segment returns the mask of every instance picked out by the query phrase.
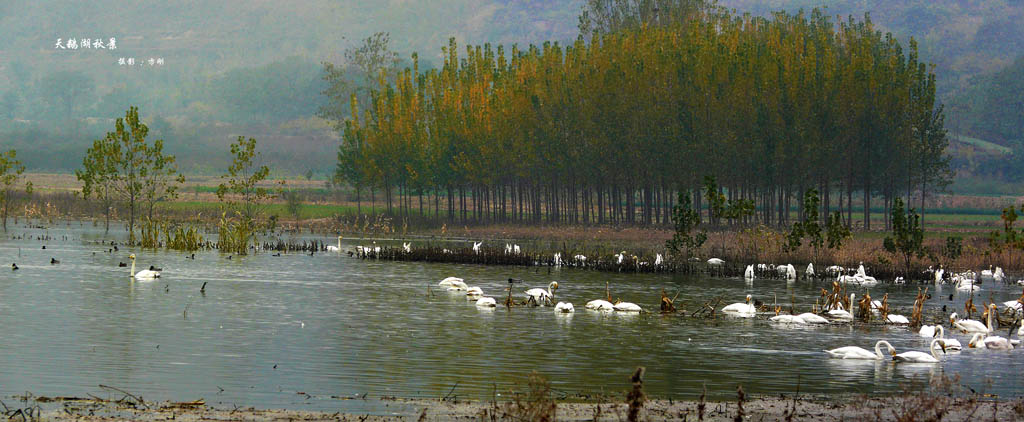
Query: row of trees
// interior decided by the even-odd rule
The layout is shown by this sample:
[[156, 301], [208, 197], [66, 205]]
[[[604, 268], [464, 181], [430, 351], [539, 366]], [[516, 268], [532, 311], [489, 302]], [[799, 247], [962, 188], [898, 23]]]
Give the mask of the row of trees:
[[415, 53], [412, 67], [392, 74], [380, 70], [367, 102], [351, 96], [351, 115], [337, 123], [343, 134], [337, 176], [354, 187], [361, 202], [364, 193], [384, 192], [388, 213], [410, 215], [418, 206], [420, 215], [431, 211], [452, 221], [504, 221], [669, 224], [673, 196], [687, 192], [698, 209], [703, 208], [701, 189], [706, 174], [719, 181], [718, 194], [734, 204], [752, 203], [757, 211], [715, 221], [788, 225], [791, 206], [810, 187], [821, 193], [821, 216], [842, 210], [848, 226], [853, 222], [853, 194], [862, 196], [864, 227], [870, 228], [871, 198], [881, 196], [886, 208], [898, 196], [927, 195], [950, 180], [942, 107], [935, 101], [935, 75], [918, 58], [917, 45], [912, 39], [906, 49], [890, 35], [877, 31], [868, 17], [835, 22], [817, 9], [808, 14], [775, 13], [769, 18], [735, 15], [696, 1], [660, 1], [658, 7], [599, 11], [631, 2], [592, 1], [584, 23], [592, 37], [563, 47], [555, 42], [507, 52], [502, 46], [469, 46], [461, 56], [453, 39], [444, 50], [443, 68], [420, 73]]

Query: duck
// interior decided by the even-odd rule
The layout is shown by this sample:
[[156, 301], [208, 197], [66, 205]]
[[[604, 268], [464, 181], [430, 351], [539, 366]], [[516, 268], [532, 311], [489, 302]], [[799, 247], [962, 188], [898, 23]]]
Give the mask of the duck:
[[896, 350], [891, 344], [884, 340], [881, 340], [875, 343], [874, 353], [860, 347], [854, 346], [849, 346], [828, 350], [824, 350], [830, 357], [844, 359], [871, 359], [880, 360], [885, 358], [880, 349], [880, 347], [884, 344], [891, 356], [895, 354]]
[[158, 268], [154, 266], [151, 265], [149, 268], [150, 271], [158, 271], [156, 272], [162, 271], [162, 268]]
[[20, 268], [15, 264], [17, 263], [12, 263], [11, 267], [12, 271], [16, 271]]
[[562, 313], [570, 313], [574, 312], [574, 308], [572, 303], [566, 302], [558, 302], [555, 307], [555, 312]]
[[[929, 346], [929, 350], [930, 354], [918, 351], [911, 351], [893, 355], [893, 360], [897, 362], [914, 363], [936, 363], [940, 362], [939, 356], [936, 352], [935, 347], [938, 346], [943, 347], [939, 339], [933, 339]], [[945, 353], [944, 348], [943, 351]]]
[[722, 308], [722, 312], [728, 313], [740, 317], [754, 317], [756, 314], [756, 307], [750, 303], [752, 298], [752, 296], [748, 294], [744, 303], [734, 303]]
[[51, 264], [60, 264], [60, 261], [55, 259], [51, 257], [50, 265]]
[[127, 264], [123, 262], [119, 262], [118, 267], [127, 267]]

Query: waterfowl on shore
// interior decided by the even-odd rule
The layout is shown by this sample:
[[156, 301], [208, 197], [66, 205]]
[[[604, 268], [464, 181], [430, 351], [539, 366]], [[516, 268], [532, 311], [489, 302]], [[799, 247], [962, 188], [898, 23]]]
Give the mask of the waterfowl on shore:
[[136, 279], [145, 280], [149, 280], [161, 277], [161, 273], [153, 270], [142, 270], [137, 273], [135, 271], [135, 263], [136, 257], [133, 253], [129, 257], [132, 263], [130, 270], [130, 275]]
[[860, 347], [854, 346], [849, 346], [828, 350], [824, 350], [830, 357], [844, 359], [867, 359], [880, 360], [885, 358], [879, 347], [884, 344], [887, 348], [890, 355], [894, 355], [896, 351], [894, 347], [885, 340], [881, 340], [875, 343], [874, 353]]
[[[918, 351], [911, 351], [893, 355], [893, 360], [897, 362], [916, 363], [936, 363], [940, 362], [940, 358], [935, 349], [936, 346], [943, 347], [938, 339], [934, 339], [930, 344], [929, 349], [930, 354]], [[945, 353], [944, 348], [943, 351]]]
[[552, 290], [557, 290], [558, 286], [558, 281], [553, 281], [548, 285], [547, 290], [539, 288], [533, 288], [524, 292], [529, 298], [533, 302], [538, 305], [543, 306], [546, 304], [551, 304], [554, 295]]

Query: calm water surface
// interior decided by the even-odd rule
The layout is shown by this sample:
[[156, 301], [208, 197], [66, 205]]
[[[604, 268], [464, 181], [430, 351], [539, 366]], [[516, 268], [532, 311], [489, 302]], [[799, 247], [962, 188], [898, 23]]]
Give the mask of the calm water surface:
[[[957, 376], [974, 390], [1017, 396], [1024, 392], [1024, 353], [971, 350], [945, 356], [939, 365], [895, 365], [890, 362], [854, 362], [826, 358], [821, 349], [850, 345], [872, 348], [876, 340], [888, 339], [899, 351], [927, 349], [928, 340], [905, 328], [845, 324], [805, 328], [785, 328], [769, 323], [763, 315], [754, 320], [724, 318], [704, 320], [658, 315], [604, 314], [582, 310], [586, 301], [602, 297], [608, 281], [614, 296], [655, 311], [663, 288], [692, 310], [718, 295], [734, 303], [748, 294], [769, 302], [775, 297], [788, 305], [790, 295], [806, 311], [826, 285], [803, 282], [755, 281], [605, 273], [569, 270], [364, 261], [330, 253], [232, 257], [214, 252], [197, 253], [194, 261], [177, 252], [120, 249], [113, 253], [95, 243], [104, 233], [74, 225], [46, 230], [14, 227], [0, 245], [0, 394], [76, 395], [107, 394], [98, 384], [120, 387], [150, 400], [191, 400], [203, 397], [210, 403], [362, 411], [380, 402], [338, 399], [362, 395], [435, 398], [452, 392], [462, 398], [490, 398], [493, 391], [507, 392], [534, 370], [546, 376], [560, 394], [620, 393], [628, 388], [627, 376], [636, 365], [647, 366], [646, 390], [651, 396], [696, 399], [705, 385], [711, 398], [732, 399], [738, 383], [749, 393], [770, 394], [799, 392], [811, 394], [895, 392], [945, 376]], [[438, 280], [457, 275], [493, 296], [502, 296], [509, 276], [527, 280], [516, 292], [558, 281], [557, 299], [574, 302], [577, 312], [558, 316], [549, 308], [479, 310], [466, 297], [436, 288]], [[891, 305], [907, 315], [918, 289], [910, 286], [878, 286], [871, 291], [876, 299], [888, 292]], [[129, 281], [128, 268], [118, 268], [131, 251], [138, 255], [139, 270], [152, 264], [163, 268], [163, 278], [152, 282]], [[942, 286], [925, 306], [936, 315], [943, 305], [960, 310], [966, 296]], [[977, 302], [993, 297], [998, 303], [1018, 297], [1019, 287], [985, 284]], [[22, 268], [15, 273], [8, 268], [13, 261]], [[33, 239], [12, 239], [10, 235], [27, 235]], [[45, 234], [55, 240], [35, 240]], [[62, 263], [49, 265], [51, 256]]]

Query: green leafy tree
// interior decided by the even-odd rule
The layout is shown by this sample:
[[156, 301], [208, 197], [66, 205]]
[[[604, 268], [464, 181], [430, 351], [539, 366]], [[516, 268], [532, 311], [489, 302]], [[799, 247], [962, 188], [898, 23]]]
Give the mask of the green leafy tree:
[[143, 173], [143, 181], [142, 198], [147, 208], [148, 219], [153, 220], [153, 211], [157, 202], [175, 200], [178, 196], [178, 189], [185, 181], [184, 175], [177, 171], [176, 156], [163, 154], [163, 140], [159, 139], [154, 141], [153, 146], [146, 149], [146, 167]]
[[[23, 178], [25, 167], [17, 157], [16, 151], [12, 149], [0, 154], [0, 186], [0, 207], [2, 207], [2, 214], [0, 217], [5, 233], [7, 230], [7, 220], [11, 206], [13, 205], [16, 187]], [[31, 182], [26, 182], [24, 186], [26, 194], [32, 193], [32, 186]]]
[[701, 247], [707, 240], [707, 235], [704, 231], [694, 234], [690, 234], [700, 222], [700, 218], [698, 212], [692, 209], [690, 197], [688, 193], [684, 191], [680, 191], [678, 195], [678, 202], [673, 208], [672, 219], [675, 229], [672, 239], [666, 241], [666, 248], [676, 254], [682, 250], [687, 258], [692, 256], [693, 252]]
[[75, 171], [76, 178], [82, 183], [82, 196], [87, 199], [91, 197], [96, 199], [103, 208], [105, 217], [105, 231], [109, 231], [110, 216], [116, 196], [113, 190], [113, 186], [118, 175], [116, 160], [118, 156], [117, 149], [118, 145], [114, 143], [112, 138], [107, 138], [95, 140], [83, 159], [83, 168]]
[[259, 185], [269, 177], [270, 171], [268, 167], [262, 164], [262, 154], [256, 150], [256, 140], [252, 138], [247, 139], [243, 136], [239, 136], [236, 142], [230, 146], [230, 151], [233, 156], [233, 160], [226, 173], [222, 177], [228, 180], [219, 185], [216, 193], [219, 199], [238, 214], [244, 223], [256, 226], [265, 210], [266, 204], [274, 197], [273, 190]]
[[851, 232], [849, 228], [845, 223], [841, 211], [835, 211], [829, 216], [826, 229], [827, 229], [826, 236], [827, 245], [829, 249], [841, 249], [843, 241], [851, 236]]
[[[96, 183], [96, 187], [105, 186], [106, 182], [119, 199], [125, 203], [129, 211], [129, 242], [135, 243], [135, 225], [139, 204], [144, 203], [148, 205], [148, 214], [151, 220], [154, 202], [176, 196], [177, 187], [172, 183], [181, 183], [185, 180], [181, 174], [174, 176], [177, 172], [174, 156], [162, 154], [162, 140], [156, 140], [153, 145], [147, 143], [149, 127], [140, 121], [137, 107], [132, 106], [127, 110], [124, 118], [117, 119], [114, 132], [108, 132], [100, 147], [96, 143], [87, 151], [87, 155], [83, 162], [85, 168], [81, 172], [85, 179]], [[110, 173], [111, 167], [115, 172]]]
[[787, 239], [786, 250], [794, 250], [800, 247], [802, 243], [802, 239], [806, 237], [816, 252], [824, 245], [824, 240], [822, 234], [822, 230], [818, 215], [818, 209], [820, 205], [820, 200], [816, 189], [810, 188], [803, 194], [801, 203], [803, 208], [802, 213], [803, 217], [802, 220], [794, 223], [790, 232], [786, 237]]
[[920, 217], [913, 208], [905, 212], [903, 200], [898, 197], [894, 199], [891, 214], [893, 236], [885, 238], [883, 244], [885, 249], [891, 253], [898, 254], [903, 257], [906, 270], [909, 274], [911, 260], [915, 255], [919, 258], [924, 256], [925, 252], [923, 245], [924, 231], [921, 226]]
[[[1024, 228], [1018, 233], [1014, 226], [1016, 221], [1019, 217], [1014, 206], [1011, 205], [1003, 209], [1001, 216], [1004, 226], [1003, 232], [994, 231], [990, 234], [989, 239], [990, 246], [997, 251], [1007, 247], [1020, 249], [1024, 249]], [[1024, 205], [1020, 205], [1021, 214], [1024, 214]]]

